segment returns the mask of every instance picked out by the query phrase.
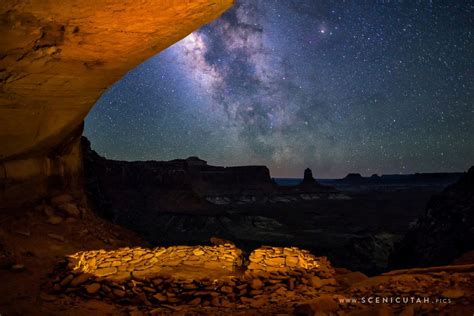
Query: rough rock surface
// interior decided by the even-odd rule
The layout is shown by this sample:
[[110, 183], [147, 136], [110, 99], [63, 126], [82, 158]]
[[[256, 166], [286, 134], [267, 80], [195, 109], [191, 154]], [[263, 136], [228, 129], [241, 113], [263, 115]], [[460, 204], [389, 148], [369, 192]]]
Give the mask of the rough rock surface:
[[[83, 251], [70, 256], [57, 266], [46, 286], [46, 290], [52, 295], [78, 296], [87, 299], [95, 299], [125, 305], [129, 315], [148, 315], [181, 313], [222, 315], [226, 314], [257, 315], [287, 314], [300, 315], [422, 315], [460, 314], [469, 312], [474, 288], [474, 266], [470, 265], [441, 267], [432, 269], [399, 270], [369, 279], [361, 273], [334, 269], [325, 258], [315, 257], [306, 251], [295, 248], [264, 247], [255, 250], [250, 256], [250, 265], [240, 271], [236, 269], [240, 252], [230, 244], [226, 246], [209, 247], [197, 246], [181, 246], [151, 249], [137, 248], [124, 248], [113, 251]], [[200, 264], [193, 264], [191, 270], [186, 262], [193, 257], [199, 257], [199, 262], [216, 261], [216, 256], [224, 257], [232, 255], [233, 272], [226, 267], [199, 269]], [[151, 264], [148, 271], [139, 264], [135, 265], [131, 262], [145, 262]], [[404, 303], [391, 302], [379, 303], [383, 300], [399, 300]], [[167, 264], [168, 260], [175, 261], [171, 270]], [[119, 276], [124, 269], [128, 271], [127, 277]]]
[[[73, 202], [79, 209], [84, 208], [79, 199], [69, 194], [62, 194], [42, 204], [43, 212], [33, 211], [29, 208], [0, 213], [1, 224], [0, 231], [0, 258], [7, 258], [0, 270], [0, 310], [7, 315], [62, 315], [70, 313], [81, 315], [322, 315], [471, 315], [474, 311], [474, 266], [467, 264], [430, 268], [396, 271], [370, 278], [361, 273], [341, 268], [332, 268], [326, 260], [299, 249], [262, 247], [250, 255], [251, 259], [266, 258], [259, 261], [259, 270], [248, 268], [252, 261], [244, 258], [242, 267], [236, 259], [233, 270], [220, 266], [214, 268], [183, 264], [187, 259], [199, 258], [199, 262], [223, 262], [225, 256], [239, 257], [237, 249], [229, 242], [214, 239], [220, 246], [178, 246], [149, 249], [134, 235], [97, 217], [88, 209], [83, 212], [82, 217], [70, 223], [67, 218], [61, 224], [53, 225], [46, 222], [52, 211], [59, 216], [66, 216], [55, 206]], [[393, 297], [408, 298], [408, 303], [379, 304], [366, 302], [370, 298]], [[411, 296], [422, 300], [426, 297], [434, 300], [428, 304], [410, 301]], [[127, 278], [118, 277], [124, 266], [131, 270]], [[160, 264], [177, 258], [175, 267]], [[275, 267], [275, 260], [280, 270], [271, 272], [267, 271]], [[151, 266], [152, 258], [161, 258]], [[58, 266], [58, 258], [65, 258]], [[162, 250], [173, 250], [158, 255]], [[298, 268], [294, 265], [298, 256]], [[51, 238], [52, 234], [62, 239]], [[84, 249], [104, 249], [88, 251]], [[159, 275], [153, 271], [159, 269]]]
[[263, 271], [270, 272], [277, 272], [300, 269], [313, 270], [317, 270], [319, 276], [330, 277], [335, 273], [326, 257], [316, 257], [312, 255], [306, 250], [301, 250], [295, 247], [283, 247], [263, 247], [253, 251], [249, 257], [250, 264], [248, 265], [248, 269], [255, 272], [259, 272]]
[[[119, 79], [128, 71], [140, 63], [171, 45], [204, 24], [210, 22], [232, 5], [233, 0], [158, 1], [110, 0], [106, 1], [78, 0], [55, 1], [47, 0], [27, 1], [0, 1], [0, 120], [0, 181], [8, 182], [8, 191], [1, 185], [0, 206], [15, 202], [21, 192], [26, 190], [24, 183], [37, 181], [29, 185], [36, 188], [31, 193], [39, 192], [34, 196], [28, 196], [31, 201], [48, 193], [52, 188], [40, 190], [39, 186], [49, 186], [48, 177], [56, 177], [70, 185], [77, 180], [81, 165], [79, 141], [83, 119], [105, 89]], [[12, 189], [13, 184], [22, 188]]]
[[470, 250], [474, 250], [474, 167], [471, 167], [457, 183], [446, 188], [441, 194], [433, 196], [428, 203], [424, 214], [413, 226], [391, 255], [390, 263], [391, 267], [408, 267], [442, 265], [448, 264]]
[[73, 269], [114, 280], [128, 279], [132, 274], [135, 276], [148, 277], [169, 271], [176, 266], [183, 266], [198, 270], [201, 268], [210, 270], [219, 269], [227, 270], [231, 272], [242, 266], [242, 251], [234, 246], [229, 244], [215, 246], [182, 246], [160, 247], [152, 249], [136, 248], [123, 248], [112, 251], [107, 251], [103, 250], [79, 252], [68, 257], [70, 267]]
[[[140, 305], [159, 307], [164, 304], [237, 308], [259, 308], [277, 301], [285, 296], [296, 302], [304, 295], [324, 285], [336, 286], [335, 279], [328, 280], [336, 274], [326, 259], [314, 257], [306, 251], [295, 248], [282, 248], [266, 247], [257, 249], [251, 254], [249, 268], [244, 271], [242, 252], [230, 244], [215, 246], [177, 246], [151, 249], [137, 248], [123, 248], [112, 251], [99, 250], [95, 251], [84, 251], [68, 256], [66, 261], [58, 266], [48, 287], [54, 293], [68, 293], [88, 297], [92, 296]], [[302, 291], [297, 295], [298, 290]]]

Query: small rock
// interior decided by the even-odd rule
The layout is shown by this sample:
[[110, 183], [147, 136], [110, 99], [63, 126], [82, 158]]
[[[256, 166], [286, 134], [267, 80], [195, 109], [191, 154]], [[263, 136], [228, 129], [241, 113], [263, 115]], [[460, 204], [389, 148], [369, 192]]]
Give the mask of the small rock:
[[298, 266], [298, 257], [292, 256], [287, 256], [285, 260], [287, 266], [291, 267], [295, 267]]
[[43, 204], [42, 209], [44, 213], [47, 217], [50, 217], [55, 215], [55, 211], [54, 208], [49, 205], [44, 205]]
[[309, 284], [313, 287], [315, 288], [319, 288], [323, 286], [324, 285], [322, 280], [318, 277], [317, 276], [312, 276], [309, 280]]
[[71, 274], [67, 275], [60, 283], [60, 286], [63, 287], [68, 285], [74, 278], [75, 277]]
[[126, 297], [125, 296], [126, 292], [122, 290], [118, 289], [114, 289], [113, 292], [114, 295], [120, 298]]
[[231, 307], [231, 305], [229, 301], [227, 299], [223, 298], [222, 297], [220, 304], [221, 302], [221, 306], [224, 307]]
[[163, 283], [163, 279], [157, 278], [155, 279], [153, 279], [152, 282], [155, 286], [158, 286]]
[[265, 260], [265, 264], [269, 265], [270, 266], [281, 266], [285, 264], [285, 258], [281, 257], [277, 257], [273, 258], [270, 258]]
[[85, 274], [80, 274], [80, 275], [71, 280], [71, 285], [75, 287], [84, 283], [89, 280], [89, 279], [91, 276], [90, 274], [84, 273]]
[[253, 299], [250, 304], [253, 308], [260, 308], [267, 303], [268, 299], [266, 297], [262, 296], [257, 299]]
[[163, 294], [159, 293], [152, 296], [154, 297], [154, 298], [161, 302], [164, 302], [168, 300], [167, 296]]
[[201, 302], [201, 298], [197, 297], [198, 298], [195, 298], [187, 303], [190, 305], [193, 306], [199, 305]]
[[254, 280], [253, 278], [251, 285], [252, 289], [259, 290], [263, 287], [264, 284], [263, 283], [260, 279], [256, 278]]
[[112, 291], [111, 288], [104, 284], [103, 285], [102, 283], [101, 288], [105, 293], [110, 293]]
[[154, 288], [145, 286], [144, 285], [143, 290], [146, 292], [151, 293], [155, 293], [156, 291]]
[[201, 249], [198, 248], [193, 250], [193, 254], [196, 256], [201, 256], [205, 254], [205, 252]]
[[229, 294], [233, 293], [233, 289], [231, 287], [227, 286], [223, 286], [221, 289], [222, 292], [225, 293]]
[[87, 293], [91, 294], [95, 294], [100, 290], [101, 286], [99, 283], [93, 283], [89, 285], [84, 286], [87, 292]]

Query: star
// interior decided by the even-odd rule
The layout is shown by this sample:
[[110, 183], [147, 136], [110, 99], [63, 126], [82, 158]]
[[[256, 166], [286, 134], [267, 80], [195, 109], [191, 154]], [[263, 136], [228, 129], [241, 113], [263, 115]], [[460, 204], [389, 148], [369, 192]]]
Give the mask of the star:
[[467, 170], [474, 160], [474, 115], [472, 108], [473, 82], [467, 69], [472, 68], [472, 34], [468, 26], [471, 19], [469, 5], [461, 2], [439, 3], [410, 2], [374, 3], [369, 11], [363, 3], [302, 0], [297, 2], [237, 0], [235, 6], [211, 24], [205, 26], [133, 70], [104, 94], [86, 120], [85, 133], [90, 139], [94, 149], [112, 159], [133, 160], [165, 160], [198, 156], [216, 165], [268, 165], [273, 177], [300, 177], [305, 167], [310, 167], [317, 177], [341, 177], [350, 172], [403, 173]]

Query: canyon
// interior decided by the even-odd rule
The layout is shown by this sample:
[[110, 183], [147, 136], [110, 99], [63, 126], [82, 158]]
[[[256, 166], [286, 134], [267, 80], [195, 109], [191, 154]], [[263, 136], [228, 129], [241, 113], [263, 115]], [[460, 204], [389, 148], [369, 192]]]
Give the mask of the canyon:
[[[278, 186], [265, 166], [233, 167], [211, 166], [197, 157], [166, 162], [125, 162], [108, 160], [95, 153], [82, 135], [84, 118], [103, 92], [132, 68], [219, 16], [233, 4], [232, 0], [154, 1], [92, 1], [13, 0], [0, 2], [0, 260], [0, 315], [79, 315], [230, 314], [253, 315], [291, 314], [300, 315], [461, 315], [472, 314], [474, 291], [474, 271], [472, 257], [472, 167], [458, 182], [440, 193], [438, 189], [406, 192], [347, 193], [314, 180], [310, 170], [306, 170], [302, 184], [292, 187]], [[431, 305], [416, 301], [403, 305], [393, 305], [344, 301], [372, 297], [427, 297], [437, 301]], [[424, 206], [434, 192], [440, 194], [433, 198], [424, 212]], [[408, 267], [404, 270], [387, 271], [390, 265], [394, 268]], [[407, 223], [418, 218], [409, 231]]]

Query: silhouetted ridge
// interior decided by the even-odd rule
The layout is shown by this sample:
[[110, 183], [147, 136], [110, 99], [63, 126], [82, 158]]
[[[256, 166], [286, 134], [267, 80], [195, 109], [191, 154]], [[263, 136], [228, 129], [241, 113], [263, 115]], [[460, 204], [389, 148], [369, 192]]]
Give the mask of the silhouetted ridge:
[[432, 197], [427, 205], [425, 214], [417, 221], [399, 244], [391, 255], [390, 264], [392, 268], [438, 265], [448, 264], [466, 252], [474, 249], [474, 167], [471, 167], [458, 182], [448, 187], [441, 193]]

